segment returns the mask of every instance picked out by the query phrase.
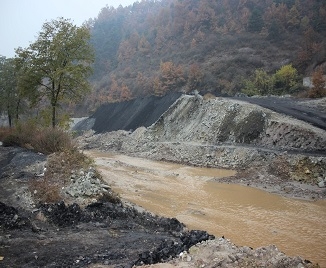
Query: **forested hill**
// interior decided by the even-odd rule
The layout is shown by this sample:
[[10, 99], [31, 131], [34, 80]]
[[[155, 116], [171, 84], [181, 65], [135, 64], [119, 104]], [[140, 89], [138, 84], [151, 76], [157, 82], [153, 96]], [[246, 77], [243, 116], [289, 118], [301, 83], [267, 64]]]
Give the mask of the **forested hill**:
[[154, 94], [162, 95], [169, 91], [178, 91], [189, 92], [195, 89], [203, 93], [209, 92], [232, 95], [241, 90], [244, 81], [258, 69], [262, 69], [271, 74], [284, 65], [292, 64], [301, 76], [310, 75], [317, 66], [325, 67], [326, 57], [326, 1], [322, 0], [190, 0], [143, 0], [127, 7], [104, 7], [96, 19], [89, 21], [96, 58], [92, 80], [94, 90], [89, 100], [89, 105], [96, 106], [104, 102], [126, 100], [134, 97]]

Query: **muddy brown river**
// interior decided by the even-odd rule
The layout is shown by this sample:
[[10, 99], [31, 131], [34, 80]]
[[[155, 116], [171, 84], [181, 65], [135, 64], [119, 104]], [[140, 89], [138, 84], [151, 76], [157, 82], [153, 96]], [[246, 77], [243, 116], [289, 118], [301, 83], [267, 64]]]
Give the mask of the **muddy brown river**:
[[289, 256], [299, 256], [319, 263], [322, 267], [326, 267], [326, 201], [311, 202], [287, 198], [265, 192], [254, 188], [237, 185], [213, 182], [211, 178], [219, 178], [234, 175], [236, 171], [207, 168], [199, 168], [120, 155], [92, 151], [87, 153], [93, 157], [104, 178], [121, 197], [161, 216], [174, 217], [186, 224], [188, 228], [205, 230], [219, 238], [223, 235], [237, 245], [246, 245], [254, 248], [274, 244]]

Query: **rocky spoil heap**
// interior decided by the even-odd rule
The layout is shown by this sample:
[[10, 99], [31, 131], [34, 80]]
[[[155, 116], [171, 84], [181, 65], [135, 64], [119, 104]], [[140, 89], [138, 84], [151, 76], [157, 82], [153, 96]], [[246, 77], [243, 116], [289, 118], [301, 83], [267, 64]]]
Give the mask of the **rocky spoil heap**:
[[188, 252], [181, 253], [179, 259], [172, 260], [170, 263], [172, 267], [206, 267], [210, 268], [217, 267], [270, 267], [268, 268], [277, 267], [294, 267], [299, 268], [308, 267], [312, 267], [311, 263], [298, 257], [291, 258], [280, 252], [276, 246], [272, 245], [255, 249], [246, 246], [242, 247], [237, 246], [230, 242], [230, 240], [224, 238], [218, 238], [214, 240], [204, 241], [190, 248]]
[[146, 137], [151, 140], [160, 141], [193, 142], [204, 143], [212, 145], [225, 144], [234, 144], [258, 146], [274, 150], [276, 149], [287, 150], [326, 150], [326, 136], [324, 131], [305, 122], [281, 115], [256, 105], [240, 101], [222, 98], [213, 98], [206, 100], [199, 95], [195, 96], [183, 95], [160, 117], [158, 121], [148, 128]]

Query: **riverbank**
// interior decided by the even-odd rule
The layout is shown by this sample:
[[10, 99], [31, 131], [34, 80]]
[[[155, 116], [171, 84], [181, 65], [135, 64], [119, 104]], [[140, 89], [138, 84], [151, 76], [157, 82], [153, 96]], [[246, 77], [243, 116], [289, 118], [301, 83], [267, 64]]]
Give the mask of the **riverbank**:
[[[135, 264], [148, 264], [165, 261], [177, 267], [194, 267], [204, 263], [206, 267], [216, 267], [219, 263], [231, 267], [241, 264], [242, 267], [252, 267], [252, 265], [264, 264], [272, 266], [284, 264], [288, 267], [315, 267], [310, 262], [298, 257], [292, 258], [287, 256], [274, 247], [267, 247], [255, 249], [235, 246], [227, 239], [221, 238], [210, 244], [196, 244], [201, 241], [207, 241], [214, 237], [203, 231], [188, 231], [182, 223], [175, 219], [158, 217], [152, 214], [121, 202], [108, 202], [101, 200], [101, 196], [90, 196], [78, 191], [79, 195], [75, 200], [85, 205], [79, 205], [75, 203], [67, 204], [63, 202], [51, 204], [39, 204], [33, 197], [36, 193], [29, 191], [29, 184], [35, 180], [39, 180], [42, 174], [36, 172], [43, 171], [44, 156], [30, 151], [17, 148], [4, 148], [0, 146], [1, 177], [0, 182], [0, 263], [2, 267], [26, 266], [35, 267], [131, 267]], [[210, 255], [204, 254], [212, 250], [217, 253], [218, 248], [222, 259], [217, 263], [217, 259], [212, 259]], [[87, 189], [92, 189], [93, 184], [89, 180]], [[107, 183], [103, 180], [101, 185]]]
[[318, 187], [318, 182], [323, 180], [326, 173], [326, 157], [306, 154], [294, 154], [286, 152], [280, 152], [273, 150], [268, 150], [255, 147], [250, 147], [230, 145], [213, 146], [205, 144], [190, 142], [153, 142], [146, 139], [148, 134], [146, 128], [140, 128], [134, 132], [118, 131], [107, 133], [94, 135], [92, 131], [87, 132], [82, 136], [78, 137], [78, 142], [82, 150], [93, 150], [98, 149], [104, 152], [119, 154], [123, 154], [142, 158], [200, 167], [223, 168], [237, 170], [237, 174], [220, 180], [218, 180], [227, 183], [234, 183], [258, 188], [273, 193], [288, 197], [309, 200], [317, 200], [326, 198], [326, 187]]

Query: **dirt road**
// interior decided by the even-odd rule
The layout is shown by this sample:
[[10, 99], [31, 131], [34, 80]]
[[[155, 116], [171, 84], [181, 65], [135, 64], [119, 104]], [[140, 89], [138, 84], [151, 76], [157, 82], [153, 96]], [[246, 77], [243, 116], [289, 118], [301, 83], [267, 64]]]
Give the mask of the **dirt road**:
[[323, 247], [326, 236], [324, 231], [326, 227], [326, 201], [306, 202], [282, 197], [277, 195], [273, 195], [253, 188], [237, 185], [221, 184], [211, 181], [211, 179], [234, 175], [234, 171], [217, 169], [197, 168], [170, 163], [153, 161], [124, 155], [117, 155], [93, 151], [89, 151], [88, 153], [95, 161], [106, 182], [125, 199], [161, 216], [175, 217], [186, 224], [189, 228], [206, 230], [218, 237], [225, 236], [238, 245], [245, 245], [257, 247], [269, 244], [275, 244], [288, 255], [299, 255], [314, 261], [318, 261], [321, 265], [326, 265]]
[[325, 108], [319, 108], [314, 103], [313, 107], [309, 107], [309, 102], [303, 102], [303, 100], [298, 100], [291, 98], [268, 97], [258, 98], [250, 97], [252, 98], [236, 98], [236, 99], [258, 105], [269, 109], [279, 113], [291, 116], [298, 119], [309, 123], [321, 129], [326, 130], [326, 113]]

